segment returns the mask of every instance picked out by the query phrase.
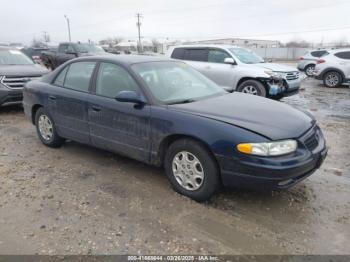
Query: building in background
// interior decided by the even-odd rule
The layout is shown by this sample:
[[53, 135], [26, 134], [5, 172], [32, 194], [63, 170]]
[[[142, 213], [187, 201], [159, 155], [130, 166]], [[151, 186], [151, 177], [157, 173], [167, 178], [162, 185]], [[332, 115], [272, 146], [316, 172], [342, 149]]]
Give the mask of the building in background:
[[281, 46], [281, 42], [276, 40], [269, 40], [253, 39], [233, 38], [223, 38], [219, 39], [215, 39], [199, 40], [187, 42], [183, 43], [186, 44], [228, 44], [232, 45], [245, 47], [250, 48], [274, 48], [279, 47]]

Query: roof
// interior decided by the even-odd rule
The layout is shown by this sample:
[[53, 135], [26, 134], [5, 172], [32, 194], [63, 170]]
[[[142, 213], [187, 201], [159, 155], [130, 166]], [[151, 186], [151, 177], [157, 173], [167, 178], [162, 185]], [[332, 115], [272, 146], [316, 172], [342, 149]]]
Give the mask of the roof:
[[172, 47], [181, 48], [203, 48], [207, 47], [220, 48], [243, 48], [245, 47], [240, 47], [235, 45], [221, 44], [208, 44], [202, 43], [204, 44], [192, 44], [176, 45]]
[[88, 56], [75, 59], [75, 61], [82, 60], [89, 60], [93, 59], [100, 60], [105, 60], [113, 62], [117, 62], [126, 65], [130, 65], [138, 63], [154, 62], [167, 61], [174, 61], [174, 60], [167, 58], [163, 56], [157, 56], [137, 55], [117, 55], [112, 54], [108, 55], [90, 56]]

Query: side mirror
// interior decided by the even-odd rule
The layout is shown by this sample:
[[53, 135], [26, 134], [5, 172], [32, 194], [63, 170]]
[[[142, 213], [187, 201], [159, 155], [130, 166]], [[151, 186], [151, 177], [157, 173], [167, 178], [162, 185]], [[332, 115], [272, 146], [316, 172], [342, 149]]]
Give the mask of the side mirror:
[[134, 91], [122, 91], [118, 93], [115, 99], [120, 102], [128, 102], [132, 103], [141, 104], [147, 103], [146, 102], [145, 98], [136, 92]]
[[232, 58], [225, 58], [224, 61], [224, 63], [233, 65], [234, 63], [235, 65], [235, 60]]

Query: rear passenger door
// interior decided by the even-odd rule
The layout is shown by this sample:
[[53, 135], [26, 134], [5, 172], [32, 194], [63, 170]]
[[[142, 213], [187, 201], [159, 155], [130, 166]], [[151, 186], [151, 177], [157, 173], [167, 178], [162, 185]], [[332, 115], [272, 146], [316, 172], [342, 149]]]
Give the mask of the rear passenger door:
[[97, 62], [83, 61], [80, 62], [75, 62], [68, 65], [61, 71], [54, 81], [48, 99], [48, 105], [49, 111], [52, 115], [59, 134], [64, 137], [76, 141], [84, 143], [89, 143], [90, 139], [89, 136], [88, 113], [88, 102], [90, 98], [89, 90], [90, 90], [92, 76]]
[[172, 55], [171, 54], [171, 58], [183, 60], [188, 64], [193, 67], [197, 70], [204, 74], [205, 72], [205, 68], [207, 65], [208, 52], [207, 48], [175, 48]]
[[99, 66], [95, 82], [94, 89], [95, 94], [93, 99], [89, 104], [89, 123], [91, 140], [94, 145], [114, 152], [126, 155], [141, 161], [148, 162], [150, 155], [150, 106], [146, 104], [141, 106], [134, 103], [120, 102], [114, 99], [120, 91], [134, 91], [143, 94], [137, 83], [126, 69], [119, 65], [107, 62], [101, 62]]

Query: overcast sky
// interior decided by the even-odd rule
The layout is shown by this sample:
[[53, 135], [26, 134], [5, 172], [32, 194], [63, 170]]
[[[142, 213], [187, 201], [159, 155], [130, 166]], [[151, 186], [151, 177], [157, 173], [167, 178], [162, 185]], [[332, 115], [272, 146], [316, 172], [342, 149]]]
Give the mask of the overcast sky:
[[97, 41], [103, 38], [116, 36], [133, 39], [137, 36], [136, 20], [135, 15], [138, 11], [143, 14], [141, 32], [143, 37], [152, 38], [164, 38], [199, 39], [229, 37], [242, 37], [264, 39], [276, 39], [284, 42], [296, 39], [303, 39], [315, 42], [329, 42], [343, 40], [350, 41], [350, 0], [320, 0], [316, 1], [296, 0], [166, 0], [25, 0], [0, 0], [1, 11], [0, 22], [1, 27], [0, 42], [18, 42], [29, 43], [35, 37], [42, 37], [42, 31], [47, 31], [54, 43], [68, 40], [67, 25], [64, 17], [65, 13], [70, 19], [71, 24], [72, 40], [85, 42], [89, 39]]

